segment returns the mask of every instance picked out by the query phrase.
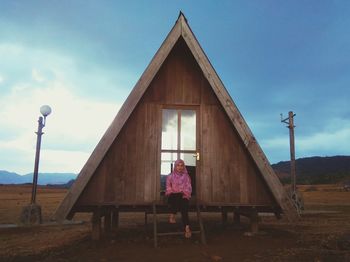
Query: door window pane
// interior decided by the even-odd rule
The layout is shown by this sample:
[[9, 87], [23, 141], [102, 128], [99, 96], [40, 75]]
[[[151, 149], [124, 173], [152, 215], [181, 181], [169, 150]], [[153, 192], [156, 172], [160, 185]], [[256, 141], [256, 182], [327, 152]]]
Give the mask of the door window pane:
[[181, 140], [181, 145], [180, 149], [183, 150], [196, 150], [196, 111], [192, 110], [181, 110], [181, 132], [180, 136]]
[[164, 149], [177, 150], [178, 137], [177, 132], [178, 134], [178, 115], [177, 110], [169, 109], [165, 109], [163, 110], [162, 123], [162, 139], [161, 148]]
[[184, 160], [186, 166], [196, 166], [196, 160], [195, 153], [180, 153], [180, 158]]
[[161, 191], [164, 191], [166, 188], [166, 179], [168, 174], [171, 173], [172, 169], [172, 165], [177, 159], [177, 154], [175, 153], [161, 153]]
[[196, 193], [196, 158], [194, 153], [180, 153], [180, 157], [184, 160], [186, 167], [186, 168], [191, 179], [192, 191], [192, 195], [193, 197]]
[[168, 175], [172, 170], [171, 171], [171, 166], [177, 159], [177, 153], [166, 153], [162, 152], [161, 155], [161, 175]]

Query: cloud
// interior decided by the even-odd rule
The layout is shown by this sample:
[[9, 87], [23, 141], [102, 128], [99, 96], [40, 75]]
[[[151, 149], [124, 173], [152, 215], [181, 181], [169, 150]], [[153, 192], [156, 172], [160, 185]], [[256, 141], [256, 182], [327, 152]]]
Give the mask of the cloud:
[[12, 92], [5, 99], [1, 100], [0, 105], [2, 109], [0, 113], [0, 125], [8, 130], [12, 135], [0, 139], [0, 155], [6, 154], [7, 149], [17, 150], [17, 156], [12, 159], [23, 157], [24, 158], [34, 155], [36, 137], [34, 132], [37, 128], [37, 120], [40, 114], [39, 109], [42, 104], [49, 104], [52, 108], [52, 114], [47, 117], [42, 144], [42, 149], [48, 152], [47, 161], [43, 167], [47, 167], [47, 171], [57, 171], [69, 171], [69, 167], [76, 172], [82, 167], [83, 159], [87, 160], [87, 156], [92, 150], [111, 122], [118, 111], [120, 105], [111, 103], [101, 102], [97, 102], [92, 99], [75, 96], [65, 84], [58, 79], [49, 83], [47, 87], [43, 88], [37, 88], [24, 85], [13, 88]]
[[350, 125], [334, 131], [328, 132], [322, 132], [314, 134], [308, 137], [301, 137], [297, 143], [299, 150], [305, 154], [319, 154], [320, 152], [324, 154], [328, 152], [332, 152], [334, 154], [350, 154]]
[[22, 46], [9, 43], [4, 43], [4, 42], [0, 44], [0, 53], [5, 56], [18, 56], [22, 54], [23, 52], [23, 48]]
[[[295, 138], [295, 142], [296, 158], [311, 156], [350, 155], [350, 121], [346, 119], [333, 119], [322, 131], [310, 134], [311, 135], [300, 135], [296, 131]], [[282, 136], [262, 140], [261, 145], [271, 161], [274, 162], [290, 159], [289, 135]]]
[[[70, 166], [76, 173], [82, 166], [83, 159], [87, 160], [87, 156], [92, 150], [111, 122], [121, 105], [103, 102], [97, 102], [91, 99], [78, 97], [73, 94], [64, 84], [57, 81], [50, 83], [50, 87], [42, 88], [19, 87], [14, 89], [10, 95], [0, 102], [0, 106], [2, 109], [0, 113], [0, 125], [16, 136], [9, 135], [8, 138], [4, 137], [0, 139], [0, 155], [6, 154], [9, 149], [17, 151], [17, 156], [12, 159], [22, 158], [29, 158], [34, 155], [36, 137], [34, 132], [37, 128], [37, 119], [40, 114], [39, 109], [42, 104], [48, 104], [52, 107], [53, 113], [47, 117], [42, 143], [43, 155], [46, 150], [50, 154], [46, 157], [47, 163], [42, 167], [47, 167], [46, 171], [55, 172], [68, 168], [64, 171], [68, 172]], [[28, 172], [25, 166], [20, 172]]]
[[78, 151], [54, 150], [42, 150], [41, 153], [40, 165], [41, 170], [46, 170], [46, 172], [68, 172], [79, 173], [81, 169], [86, 162], [91, 153], [90, 152]]
[[5, 169], [23, 174], [32, 172], [33, 168], [36, 140], [37, 121], [40, 114], [39, 109], [44, 103], [52, 106], [52, 114], [47, 117], [47, 122], [43, 136], [40, 168], [40, 172], [79, 172], [85, 162], [95, 146], [116, 115], [127, 92], [122, 88], [115, 88], [113, 95], [108, 94], [104, 88], [104, 83], [101, 79], [113, 85], [111, 78], [111, 71], [96, 67], [96, 71], [89, 71], [89, 76], [77, 65], [78, 63], [73, 57], [69, 57], [42, 49], [35, 49], [16, 44], [2, 44], [0, 46], [0, 82], [1, 86], [0, 95], [0, 169]]
[[41, 82], [45, 81], [45, 79], [41, 72], [38, 69], [34, 68], [32, 70], [32, 76], [33, 80], [35, 80], [37, 82]]

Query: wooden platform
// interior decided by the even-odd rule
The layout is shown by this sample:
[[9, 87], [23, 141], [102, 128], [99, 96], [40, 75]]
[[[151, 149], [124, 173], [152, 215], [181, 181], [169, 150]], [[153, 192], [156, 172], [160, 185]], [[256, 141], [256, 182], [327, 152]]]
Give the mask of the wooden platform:
[[[119, 212], [143, 212], [145, 215], [145, 225], [147, 225], [147, 219], [148, 215], [153, 215], [153, 228], [154, 246], [158, 247], [158, 237], [183, 234], [183, 232], [172, 232], [158, 232], [157, 215], [162, 214], [169, 214], [169, 209], [168, 204], [164, 201], [156, 201], [152, 203], [134, 203], [130, 204], [126, 203], [106, 203], [103, 205], [94, 204], [76, 207], [75, 207], [70, 215], [70, 219], [78, 212], [87, 212], [92, 213], [92, 238], [96, 240], [100, 239], [102, 231], [102, 217], [104, 224], [104, 232], [107, 233], [112, 229], [116, 229], [119, 225]], [[222, 214], [222, 222], [226, 223], [229, 211], [234, 213], [234, 223], [239, 225], [241, 215], [250, 218], [251, 231], [253, 234], [258, 232], [258, 213], [273, 213], [278, 219], [282, 213], [281, 209], [269, 206], [259, 205], [255, 206], [249, 205], [245, 205], [234, 203], [196, 203], [195, 200], [190, 200], [189, 212], [196, 212], [199, 231], [195, 229], [194, 234], [200, 234], [202, 243], [205, 244], [206, 240], [203, 220], [201, 214], [204, 212], [214, 212]]]

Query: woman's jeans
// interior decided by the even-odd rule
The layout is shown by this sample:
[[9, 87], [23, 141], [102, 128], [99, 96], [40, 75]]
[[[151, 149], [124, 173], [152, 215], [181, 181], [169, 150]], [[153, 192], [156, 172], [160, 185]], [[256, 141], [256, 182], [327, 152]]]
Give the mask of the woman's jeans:
[[183, 198], [183, 194], [181, 193], [171, 193], [168, 198], [168, 203], [170, 207], [170, 211], [172, 214], [176, 214], [177, 212], [181, 212], [182, 220], [184, 227], [187, 225], [189, 225], [189, 216], [188, 214], [189, 200], [185, 198]]

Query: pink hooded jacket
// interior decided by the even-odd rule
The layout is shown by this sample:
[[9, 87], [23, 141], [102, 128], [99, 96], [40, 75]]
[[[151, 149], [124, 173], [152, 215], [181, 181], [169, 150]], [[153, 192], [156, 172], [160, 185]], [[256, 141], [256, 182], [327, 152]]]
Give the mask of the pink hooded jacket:
[[184, 161], [180, 159], [177, 159], [175, 163], [175, 168], [178, 163], [182, 162], [184, 165], [184, 169], [182, 173], [178, 173], [174, 167], [174, 169], [172, 173], [171, 173], [167, 176], [166, 185], [166, 193], [164, 193], [168, 196], [172, 193], [183, 193], [183, 198], [190, 199], [192, 191], [191, 180], [186, 168], [185, 165]]

